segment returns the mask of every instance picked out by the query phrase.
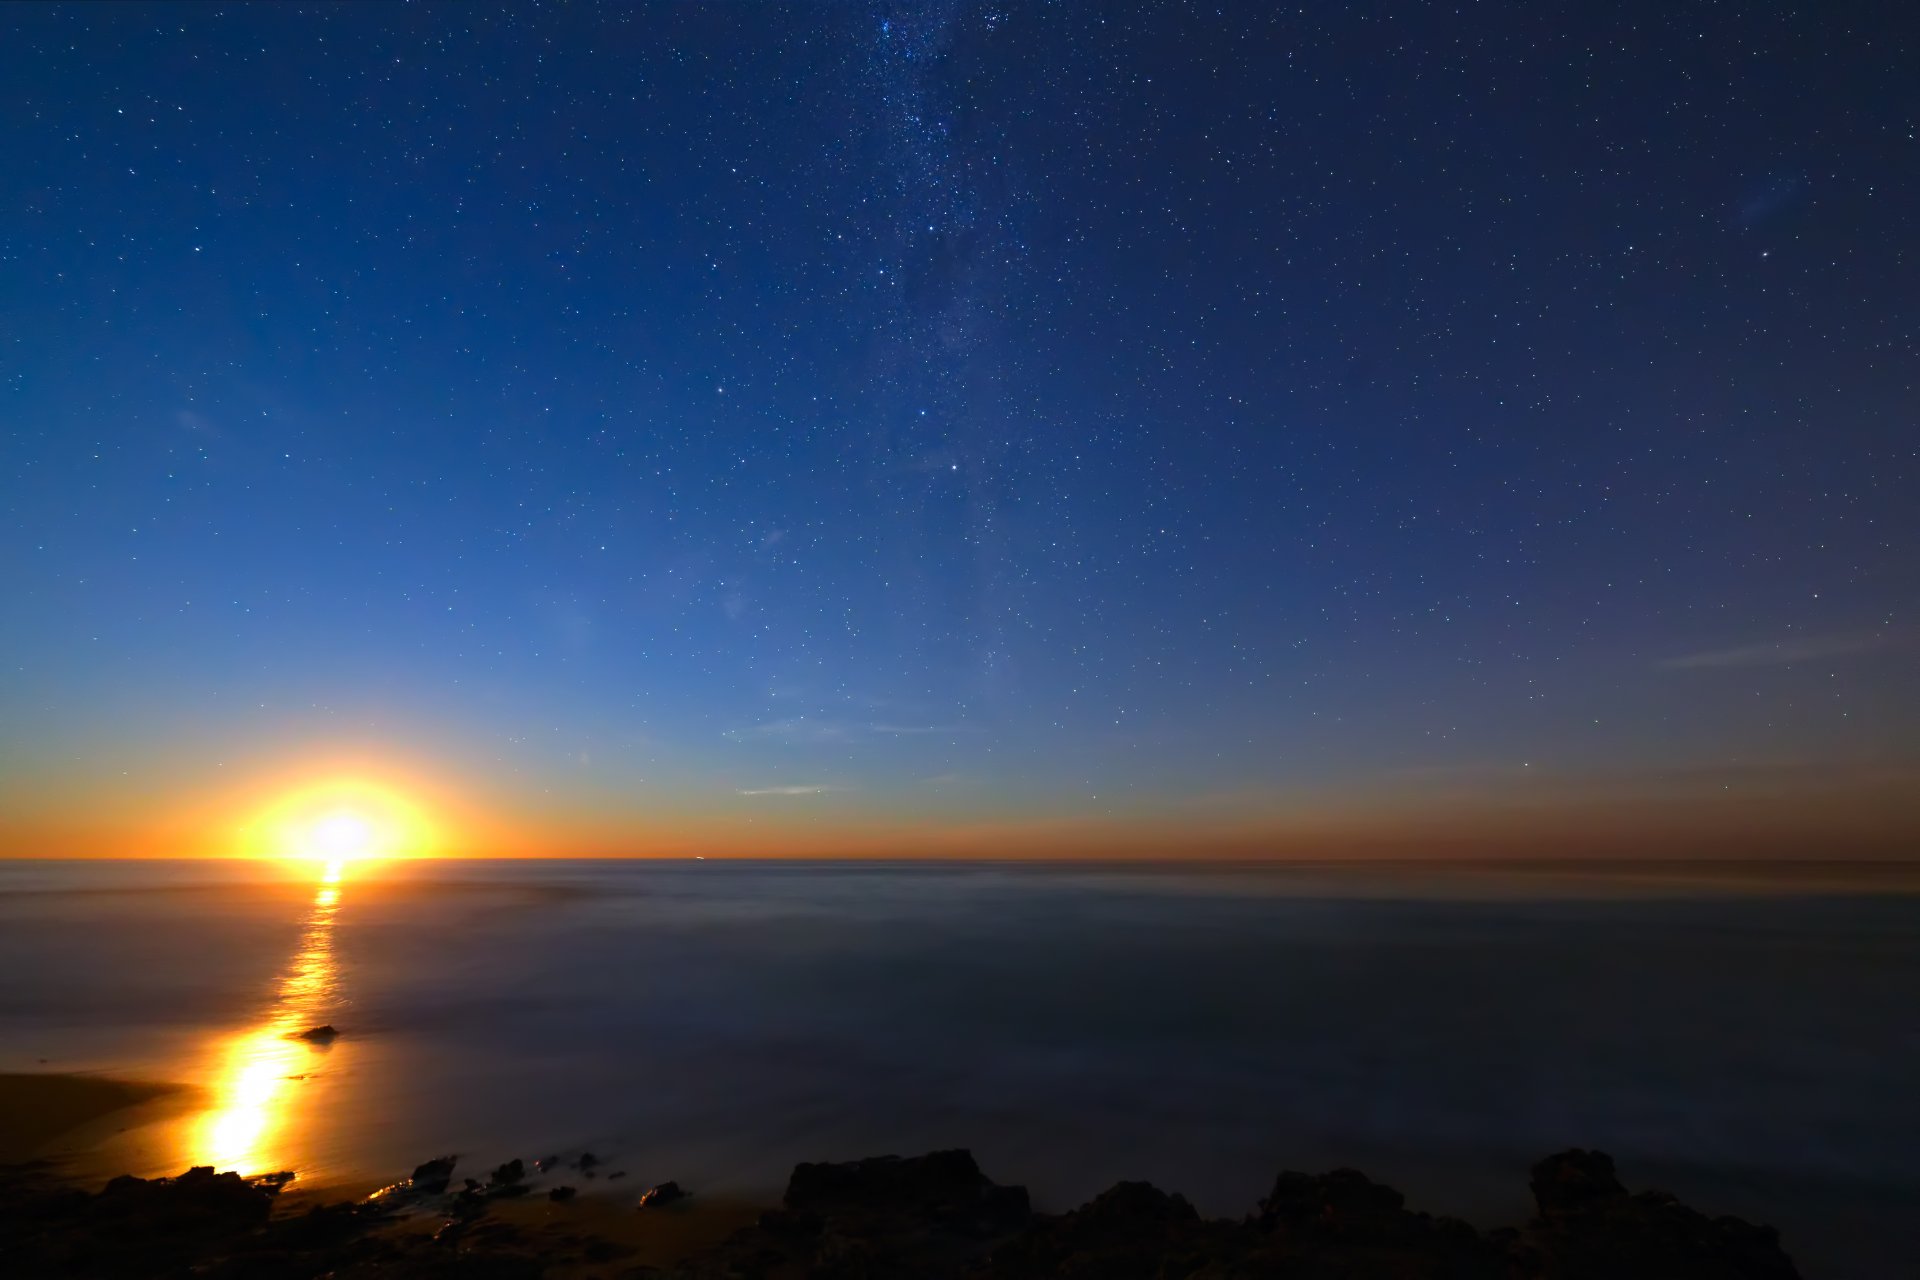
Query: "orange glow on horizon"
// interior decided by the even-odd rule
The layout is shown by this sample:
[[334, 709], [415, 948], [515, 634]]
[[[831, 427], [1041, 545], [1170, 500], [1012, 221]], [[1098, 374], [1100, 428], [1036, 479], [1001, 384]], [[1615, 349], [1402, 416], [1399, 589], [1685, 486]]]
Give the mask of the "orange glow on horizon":
[[0, 858], [246, 858], [308, 882], [330, 864], [370, 878], [382, 864], [429, 858], [666, 858], [1259, 859], [1737, 857], [1912, 860], [1920, 814], [1911, 771], [1752, 770], [1420, 777], [1230, 792], [1204, 798], [1144, 794], [1126, 808], [1090, 812], [1065, 798], [1006, 794], [987, 785], [954, 796], [919, 786], [897, 796], [882, 788], [801, 799], [739, 795], [734, 787], [683, 775], [670, 786], [619, 786], [603, 778], [546, 782], [375, 744], [307, 740], [279, 750], [236, 743], [224, 764], [183, 756], [154, 761], [117, 778], [45, 771], [0, 779]]
[[443, 836], [436, 825], [419, 805], [392, 787], [355, 778], [342, 778], [311, 784], [286, 794], [266, 807], [244, 830], [244, 851], [254, 857], [318, 862], [328, 869], [328, 878], [337, 881], [341, 867], [354, 862], [430, 856], [440, 852]]

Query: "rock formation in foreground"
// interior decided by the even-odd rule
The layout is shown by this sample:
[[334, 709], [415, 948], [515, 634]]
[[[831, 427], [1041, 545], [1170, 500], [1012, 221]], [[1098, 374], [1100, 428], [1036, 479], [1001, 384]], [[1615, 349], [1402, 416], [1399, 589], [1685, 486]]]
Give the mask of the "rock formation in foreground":
[[1122, 1182], [1076, 1210], [1057, 1216], [1031, 1213], [1024, 1189], [991, 1184], [966, 1151], [941, 1152], [911, 1160], [881, 1158], [840, 1165], [800, 1165], [789, 1183], [784, 1206], [683, 1269], [701, 1280], [741, 1277], [961, 1277], [1000, 1280], [1082, 1277], [1110, 1280], [1345, 1280], [1626, 1280], [1788, 1280], [1799, 1275], [1772, 1230], [1729, 1218], [1709, 1218], [1656, 1191], [1629, 1195], [1605, 1154], [1576, 1150], [1546, 1158], [1532, 1169], [1538, 1216], [1523, 1228], [1482, 1233], [1462, 1221], [1409, 1211], [1400, 1193], [1350, 1169], [1316, 1175], [1282, 1172], [1255, 1214], [1241, 1221], [1204, 1219], [1185, 1198], [1139, 1182]]
[[[1574, 1150], [1547, 1157], [1531, 1170], [1537, 1215], [1523, 1227], [1482, 1232], [1463, 1222], [1408, 1210], [1400, 1193], [1349, 1169], [1318, 1175], [1282, 1173], [1255, 1213], [1241, 1220], [1206, 1220], [1184, 1198], [1140, 1182], [1123, 1182], [1067, 1214], [1035, 1213], [1024, 1189], [991, 1183], [965, 1150], [795, 1167], [780, 1209], [666, 1271], [632, 1265], [624, 1248], [590, 1234], [590, 1220], [531, 1226], [494, 1219], [491, 1195], [476, 1182], [449, 1196], [452, 1160], [430, 1161], [408, 1182], [368, 1201], [275, 1213], [285, 1175], [251, 1181], [201, 1168], [171, 1179], [118, 1178], [94, 1194], [19, 1176], [0, 1184], [0, 1273], [10, 1277], [203, 1277], [207, 1280], [529, 1280], [549, 1274], [689, 1280], [1041, 1280], [1618, 1280], [1792, 1280], [1798, 1273], [1771, 1228], [1700, 1214], [1661, 1192], [1627, 1193], [1603, 1153]], [[421, 1214], [443, 1222], [435, 1232], [418, 1229]], [[520, 1195], [527, 1183], [516, 1177], [501, 1184]]]

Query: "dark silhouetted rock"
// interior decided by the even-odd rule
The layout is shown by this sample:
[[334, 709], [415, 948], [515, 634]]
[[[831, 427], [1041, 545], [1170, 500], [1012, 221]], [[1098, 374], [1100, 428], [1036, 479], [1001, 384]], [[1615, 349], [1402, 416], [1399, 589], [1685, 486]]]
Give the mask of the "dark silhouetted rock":
[[297, 1038], [316, 1044], [329, 1044], [341, 1034], [332, 1024], [323, 1024], [299, 1033]]
[[684, 1199], [688, 1194], [677, 1182], [669, 1180], [661, 1183], [644, 1192], [639, 1199], [637, 1208], [655, 1208]]
[[1545, 1216], [1576, 1212], [1625, 1195], [1625, 1189], [1618, 1179], [1612, 1158], [1603, 1152], [1571, 1149], [1540, 1160], [1530, 1170], [1530, 1188], [1540, 1213]]
[[1337, 1169], [1321, 1175], [1282, 1172], [1250, 1223], [1260, 1238], [1252, 1253], [1267, 1265], [1306, 1275], [1378, 1276], [1502, 1280], [1508, 1271], [1503, 1249], [1466, 1223], [1407, 1210], [1401, 1193], [1352, 1169]]
[[1181, 1196], [1165, 1193], [1145, 1182], [1121, 1182], [1078, 1209], [1057, 1218], [1041, 1218], [994, 1253], [989, 1274], [1007, 1280], [1059, 1276], [1099, 1277], [1103, 1280], [1153, 1280], [1164, 1275], [1186, 1276], [1201, 1271], [1209, 1260], [1246, 1253], [1246, 1243], [1231, 1238], [1247, 1234], [1244, 1228], [1230, 1224], [1204, 1222], [1192, 1205]]
[[305, 1213], [274, 1215], [275, 1200], [291, 1174], [249, 1179], [196, 1167], [173, 1179], [118, 1178], [93, 1194], [62, 1185], [43, 1172], [0, 1169], [0, 1276], [8, 1280], [337, 1280], [536, 1280], [546, 1271], [548, 1242], [478, 1218], [458, 1219], [438, 1233], [382, 1231], [401, 1207], [392, 1196], [311, 1206]]
[[909, 1276], [924, 1280], [980, 1274], [989, 1254], [1031, 1223], [1025, 1188], [997, 1186], [984, 1176], [966, 1150], [953, 1150], [907, 1159], [889, 1156], [838, 1164], [801, 1164], [791, 1174], [782, 1209], [763, 1214], [758, 1225], [739, 1232], [718, 1249], [689, 1262], [682, 1273], [690, 1277], [764, 1275], [871, 1277]]
[[[1280, 1174], [1256, 1213], [1238, 1221], [1204, 1219], [1187, 1200], [1142, 1182], [1123, 1182], [1065, 1215], [1033, 1215], [1023, 1188], [994, 1185], [964, 1150], [796, 1167], [782, 1207], [762, 1214], [757, 1224], [665, 1271], [629, 1267], [619, 1274], [693, 1280], [1239, 1280], [1798, 1280], [1772, 1229], [1704, 1215], [1659, 1192], [1629, 1193], [1603, 1153], [1571, 1150], [1544, 1160], [1531, 1171], [1539, 1214], [1524, 1228], [1481, 1233], [1466, 1224], [1409, 1210], [1398, 1192], [1351, 1170]], [[436, 1232], [380, 1230], [409, 1202], [386, 1195], [274, 1215], [277, 1197], [291, 1175], [249, 1179], [199, 1166], [173, 1179], [118, 1178], [91, 1195], [28, 1172], [0, 1170], [0, 1278], [23, 1280], [190, 1280], [533, 1280], [546, 1270], [631, 1256], [630, 1247], [583, 1234], [576, 1214], [533, 1225], [488, 1215], [493, 1199], [526, 1191], [525, 1167], [516, 1159], [452, 1197], [445, 1223]], [[450, 1156], [415, 1169], [417, 1187], [451, 1184]], [[663, 1182], [641, 1199], [644, 1207], [670, 1203], [685, 1193]], [[550, 1189], [554, 1203], [573, 1198], [574, 1187]]]
[[139, 1221], [189, 1233], [205, 1231], [216, 1235], [243, 1230], [263, 1223], [270, 1214], [275, 1195], [292, 1178], [288, 1175], [250, 1181], [233, 1172], [216, 1173], [211, 1166], [197, 1166], [174, 1178], [144, 1179], [125, 1175], [111, 1180], [98, 1195], [93, 1208], [95, 1218], [119, 1218], [130, 1222]]
[[1115, 1185], [1078, 1210], [1066, 1215], [1067, 1219], [1091, 1226], [1162, 1224], [1181, 1225], [1200, 1221], [1198, 1213], [1183, 1196], [1163, 1192], [1147, 1182], [1126, 1181]]
[[577, 1189], [569, 1185], [563, 1185], [551, 1188], [548, 1193], [549, 1200], [556, 1203], [563, 1203], [574, 1199], [577, 1194]]
[[1024, 1221], [1030, 1208], [1024, 1187], [1001, 1187], [986, 1179], [968, 1150], [956, 1149], [910, 1158], [884, 1156], [837, 1164], [802, 1163], [794, 1169], [783, 1199], [787, 1209], [817, 1214], [891, 1212], [908, 1212], [941, 1219], [976, 1219], [1017, 1224]]
[[427, 1161], [415, 1167], [410, 1178], [413, 1189], [427, 1195], [439, 1195], [447, 1190], [457, 1161], [456, 1157], [448, 1156]]
[[1545, 1158], [1533, 1167], [1530, 1180], [1539, 1216], [1514, 1237], [1511, 1247], [1517, 1275], [1530, 1280], [1610, 1280], [1614, 1277], [1635, 1277], [1639, 1280], [1797, 1280], [1798, 1270], [1781, 1247], [1776, 1230], [1730, 1217], [1708, 1217], [1655, 1190], [1630, 1195], [1616, 1177], [1612, 1160], [1603, 1153], [1576, 1149]]
[[1404, 1197], [1396, 1189], [1377, 1183], [1355, 1170], [1339, 1169], [1318, 1176], [1283, 1170], [1268, 1196], [1260, 1202], [1259, 1223], [1270, 1230], [1325, 1223], [1338, 1219], [1397, 1215], [1404, 1208]]
[[217, 1173], [210, 1167], [195, 1167], [173, 1178], [117, 1177], [94, 1195], [67, 1187], [7, 1186], [0, 1200], [0, 1271], [5, 1276], [143, 1276], [183, 1272], [205, 1258], [224, 1256], [267, 1224], [277, 1195], [291, 1175], [247, 1180], [232, 1172]]

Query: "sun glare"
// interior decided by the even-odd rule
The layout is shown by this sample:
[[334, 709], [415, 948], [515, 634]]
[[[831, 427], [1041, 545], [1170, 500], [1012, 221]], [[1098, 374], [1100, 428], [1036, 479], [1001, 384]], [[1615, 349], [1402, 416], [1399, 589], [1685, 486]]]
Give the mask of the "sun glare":
[[359, 814], [351, 812], [337, 812], [326, 816], [315, 822], [309, 834], [308, 845], [311, 856], [330, 862], [346, 861], [364, 856], [373, 843], [373, 831], [367, 820]]
[[320, 783], [289, 794], [273, 804], [253, 827], [253, 850], [261, 856], [321, 863], [335, 880], [345, 865], [372, 860], [424, 856], [434, 851], [434, 830], [418, 807], [389, 788], [355, 780]]

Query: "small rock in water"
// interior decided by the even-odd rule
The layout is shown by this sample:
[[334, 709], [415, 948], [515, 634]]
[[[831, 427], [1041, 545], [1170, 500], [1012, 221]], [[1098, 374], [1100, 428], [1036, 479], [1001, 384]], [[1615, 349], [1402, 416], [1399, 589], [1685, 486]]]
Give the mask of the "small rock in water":
[[555, 1203], [561, 1203], [572, 1200], [577, 1195], [577, 1189], [571, 1186], [563, 1185], [554, 1187], [548, 1192], [548, 1198]]
[[312, 1043], [321, 1044], [330, 1043], [339, 1036], [340, 1032], [332, 1024], [323, 1024], [309, 1029], [298, 1034], [298, 1038]]
[[414, 1188], [426, 1194], [440, 1194], [448, 1188], [457, 1158], [449, 1156], [430, 1160], [421, 1164], [414, 1169], [411, 1179]]
[[616, 1171], [608, 1175], [609, 1180], [617, 1180], [627, 1176], [627, 1171]]
[[494, 1194], [518, 1194], [524, 1191], [525, 1166], [521, 1160], [516, 1158], [497, 1167], [491, 1172], [488, 1182], [489, 1191]]
[[689, 1194], [674, 1181], [666, 1181], [651, 1188], [641, 1196], [637, 1207], [643, 1209], [656, 1207], [683, 1199]]

